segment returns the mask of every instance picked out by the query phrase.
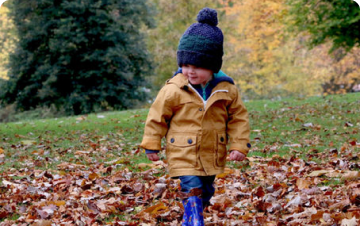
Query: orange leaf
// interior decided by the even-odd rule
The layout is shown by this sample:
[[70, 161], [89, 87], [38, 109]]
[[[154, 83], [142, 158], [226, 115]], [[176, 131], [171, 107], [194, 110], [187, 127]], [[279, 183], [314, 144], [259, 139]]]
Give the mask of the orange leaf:
[[224, 171], [224, 173], [219, 174], [215, 177], [218, 178], [224, 178], [228, 175], [234, 173], [234, 170], [233, 170], [229, 168], [225, 168]]
[[317, 213], [312, 215], [311, 216], [311, 221], [317, 221], [321, 219], [323, 217], [324, 211], [317, 211]]
[[89, 175], [89, 179], [92, 180], [96, 179], [100, 177], [97, 173], [92, 173]]
[[50, 201], [49, 204], [53, 204], [59, 207], [62, 206], [63, 206], [67, 203], [63, 200], [61, 201]]
[[163, 204], [165, 203], [160, 202], [162, 203], [159, 203], [144, 210], [143, 212], [144, 212], [148, 213], [152, 215], [156, 215], [159, 211], [164, 210], [168, 210], [168, 207]]

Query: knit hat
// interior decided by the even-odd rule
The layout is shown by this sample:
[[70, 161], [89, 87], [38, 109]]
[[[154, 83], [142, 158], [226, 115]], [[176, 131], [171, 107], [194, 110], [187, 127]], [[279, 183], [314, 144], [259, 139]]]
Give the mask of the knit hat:
[[210, 69], [216, 73], [219, 71], [222, 65], [223, 47], [223, 34], [221, 30], [216, 26], [218, 23], [217, 14], [216, 10], [208, 8], [204, 8], [197, 14], [197, 19], [198, 23], [192, 24], [185, 32], [182, 36], [179, 42], [177, 53], [177, 61], [180, 68], [182, 65], [189, 64], [205, 68]]

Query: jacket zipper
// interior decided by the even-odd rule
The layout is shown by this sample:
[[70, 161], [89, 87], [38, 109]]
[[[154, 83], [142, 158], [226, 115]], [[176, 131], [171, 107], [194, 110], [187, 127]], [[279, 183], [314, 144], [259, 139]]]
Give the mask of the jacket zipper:
[[211, 94], [207, 100], [206, 102], [201, 96], [191, 84], [189, 84], [190, 88], [198, 95], [203, 102], [204, 106], [204, 110], [206, 107], [207, 102], [215, 93], [222, 92], [226, 92], [227, 94], [228, 90], [216, 90], [216, 91], [211, 93]]

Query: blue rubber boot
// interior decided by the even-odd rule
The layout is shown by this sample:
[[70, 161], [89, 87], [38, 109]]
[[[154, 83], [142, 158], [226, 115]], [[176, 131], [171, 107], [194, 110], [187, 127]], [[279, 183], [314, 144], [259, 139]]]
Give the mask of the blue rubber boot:
[[184, 213], [182, 222], [182, 226], [204, 226], [203, 209], [202, 203], [202, 199], [196, 196], [192, 196], [182, 201], [184, 202], [183, 203], [184, 207]]

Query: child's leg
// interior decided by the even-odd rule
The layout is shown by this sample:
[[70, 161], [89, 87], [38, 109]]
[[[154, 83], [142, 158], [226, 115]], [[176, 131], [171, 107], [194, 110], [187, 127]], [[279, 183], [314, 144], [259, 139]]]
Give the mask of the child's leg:
[[215, 175], [211, 176], [180, 176], [181, 184], [180, 182], [181, 187], [181, 191], [185, 193], [189, 193], [191, 189], [198, 188], [202, 189], [202, 199], [203, 207], [206, 207], [209, 203], [209, 201], [214, 194], [215, 190], [214, 186], [213, 188], [213, 183], [215, 179]]
[[[182, 226], [204, 226], [203, 212], [203, 208], [205, 208], [209, 203], [209, 201], [213, 195], [215, 191], [213, 184], [215, 176], [180, 176], [181, 184], [181, 190], [183, 193], [187, 193], [186, 198], [183, 199], [184, 209], [184, 213], [182, 222]], [[200, 199], [199, 194], [202, 194]], [[199, 192], [197, 191], [202, 190]]]
[[215, 189], [213, 185], [215, 178], [215, 174], [214, 176], [210, 176], [200, 177], [202, 181], [203, 186], [202, 189], [203, 193], [202, 194], [202, 198], [203, 208], [204, 208], [210, 204], [210, 200], [214, 194], [215, 193]]

